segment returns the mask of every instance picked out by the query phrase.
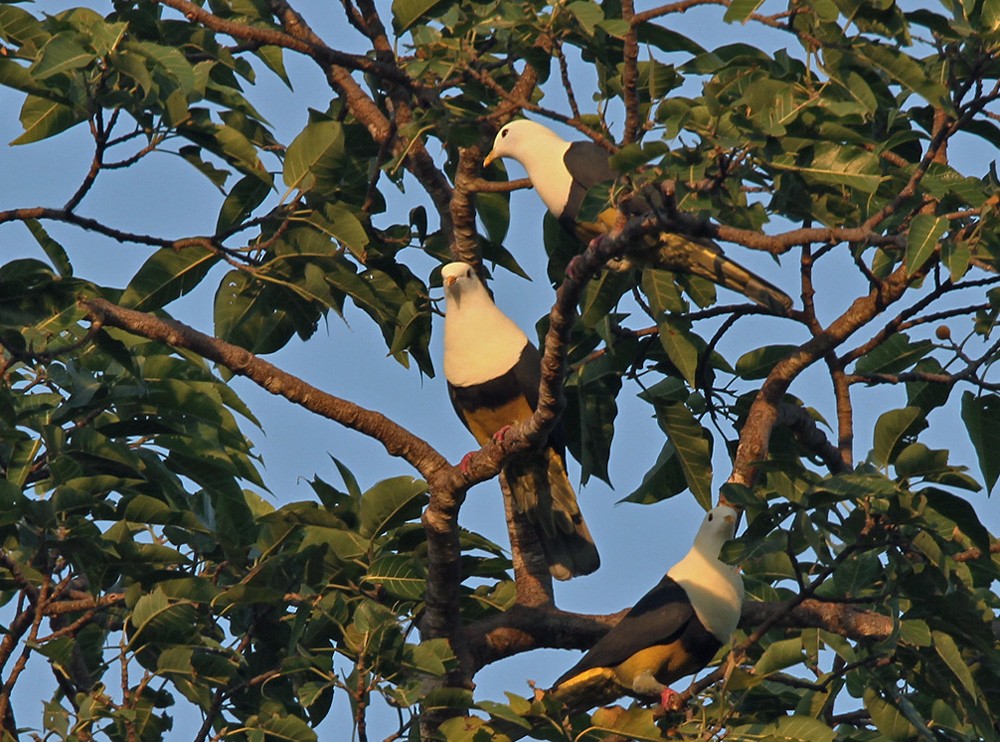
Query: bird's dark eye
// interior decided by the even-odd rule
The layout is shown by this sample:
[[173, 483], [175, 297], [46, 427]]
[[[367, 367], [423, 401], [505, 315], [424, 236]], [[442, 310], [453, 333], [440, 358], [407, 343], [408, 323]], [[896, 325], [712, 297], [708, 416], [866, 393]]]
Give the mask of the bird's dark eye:
[[508, 129], [503, 129], [501, 132], [501, 137], [504, 138], [508, 135], [509, 131]]
[[712, 521], [714, 516], [713, 515], [712, 513], [709, 513], [707, 517], [708, 522], [709, 521]]

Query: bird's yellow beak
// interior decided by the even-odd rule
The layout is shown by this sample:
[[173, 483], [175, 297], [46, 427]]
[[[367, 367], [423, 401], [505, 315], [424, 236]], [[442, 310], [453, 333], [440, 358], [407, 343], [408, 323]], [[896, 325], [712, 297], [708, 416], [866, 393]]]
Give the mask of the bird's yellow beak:
[[457, 281], [457, 277], [453, 276], [448, 276], [443, 279], [443, 284], [446, 289], [451, 286]]
[[498, 156], [495, 150], [491, 150], [491, 151], [485, 158], [483, 162], [483, 167], [487, 167], [496, 160]]

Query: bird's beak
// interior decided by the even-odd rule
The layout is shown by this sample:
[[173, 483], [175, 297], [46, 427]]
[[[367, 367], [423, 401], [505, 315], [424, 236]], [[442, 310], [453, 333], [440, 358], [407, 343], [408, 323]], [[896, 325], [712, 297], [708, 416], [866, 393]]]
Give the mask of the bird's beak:
[[483, 167], [487, 167], [496, 160], [498, 156], [495, 150], [491, 150], [491, 151], [486, 157], [483, 162]]
[[449, 288], [457, 281], [457, 277], [453, 276], [448, 276], [443, 279], [443, 284], [445, 288]]

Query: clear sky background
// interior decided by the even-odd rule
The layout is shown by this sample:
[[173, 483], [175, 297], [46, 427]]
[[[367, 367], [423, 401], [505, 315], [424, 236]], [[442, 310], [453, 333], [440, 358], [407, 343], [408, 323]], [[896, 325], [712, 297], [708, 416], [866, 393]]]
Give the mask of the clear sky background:
[[[635, 602], [687, 550], [703, 512], [688, 493], [652, 506], [616, 503], [635, 489], [654, 462], [664, 441], [647, 405], [633, 398], [640, 389], [627, 383], [621, 394], [610, 471], [614, 489], [594, 479], [579, 491], [582, 510], [602, 554], [602, 568], [595, 574], [556, 585], [556, 601], [561, 608], [595, 613], [612, 612]], [[432, 353], [439, 375], [429, 379], [387, 357], [381, 336], [365, 314], [349, 304], [344, 321], [333, 315], [309, 342], [294, 341], [268, 359], [319, 388], [381, 412], [428, 441], [454, 463], [475, 443], [452, 412], [440, 366], [440, 318], [435, 319]], [[306, 481], [316, 475], [340, 484], [331, 455], [346, 463], [364, 488], [383, 478], [414, 473], [404, 461], [389, 457], [380, 445], [236, 378], [231, 383], [262, 423], [263, 431], [244, 425], [263, 460], [263, 473], [273, 505], [315, 498]], [[132, 168], [103, 173], [78, 211], [121, 229], [173, 238], [212, 233], [223, 196], [180, 157], [156, 153]], [[30, 146], [5, 146], [22, 131], [17, 118], [23, 96], [0, 87], [0, 208], [62, 205], [78, 186], [90, 163], [93, 146], [85, 125]], [[554, 295], [547, 282], [541, 234], [543, 207], [534, 192], [522, 191], [511, 196], [512, 230], [505, 243], [535, 281], [529, 282], [498, 269], [494, 287], [498, 305], [533, 336], [534, 323], [550, 308]], [[278, 140], [288, 144], [307, 122], [307, 108], [326, 109], [332, 94], [317, 67], [287, 52], [284, 60], [295, 88], [292, 92], [259, 64], [256, 89], [247, 90], [249, 99], [274, 126]], [[152, 250], [143, 246], [119, 244], [75, 228], [47, 222], [46, 228], [69, 252], [77, 275], [110, 286], [123, 286]], [[477, 677], [476, 698], [502, 700], [505, 689], [527, 696], [529, 678], [545, 687], [577, 659], [576, 652], [539, 650], [486, 667]], [[672, 28], [711, 48], [736, 41], [781, 49], [794, 39], [753, 25], [723, 25], [719, 7], [683, 14]], [[866, 289], [845, 251], [824, 263], [818, 296], [821, 321], [832, 320]], [[799, 325], [770, 318], [742, 319], [720, 348], [730, 360], [758, 346], [806, 339]], [[508, 544], [497, 482], [489, 481], [471, 490], [461, 514], [461, 525]], [[857, 461], [868, 455], [875, 413], [906, 405], [903, 389], [854, 389]], [[946, 417], [958, 421], [956, 390], [950, 409], [932, 412], [929, 446], [953, 449], [952, 462], [967, 464], [978, 478], [978, 468], [963, 427], [934, 425]], [[176, 317], [211, 334], [213, 293], [225, 269], [220, 267], [192, 294], [169, 307]], [[319, 0], [292, 0], [327, 43], [338, 47], [350, 29], [338, 4]], [[798, 269], [793, 252], [779, 266], [768, 256], [730, 246], [729, 254], [785, 289], [798, 303]], [[41, 699], [49, 697], [48, 672], [36, 657], [32, 681], [19, 693], [18, 722], [40, 727]], [[804, 375], [789, 390], [835, 421], [828, 378], [818, 370]], [[962, 172], [981, 176], [997, 154], [982, 141], [969, 139], [950, 152]], [[0, 248], [4, 261], [18, 255], [43, 256], [22, 224], [0, 224]], [[391, 197], [386, 222], [399, 220], [423, 195], [414, 180], [408, 179], [406, 193]], [[329, 738], [342, 738], [351, 721], [342, 695], [322, 728]], [[110, 2], [45, 0], [27, 9], [49, 13], [83, 4], [107, 14]], [[995, 507], [982, 492], [970, 498], [991, 531], [998, 531]], [[395, 730], [395, 719], [378, 713], [369, 720], [371, 739], [383, 737]], [[715, 441], [715, 484], [722, 485], [731, 470], [720, 440]], [[176, 739], [189, 738], [200, 722], [195, 711], [175, 721]], [[555, 79], [543, 104], [566, 112]], [[422, 256], [409, 264], [427, 277], [434, 262]], [[592, 88], [593, 82], [584, 75], [574, 81], [582, 90]], [[658, 54], [659, 60], [680, 63], [687, 57]], [[570, 461], [571, 480], [579, 482], [579, 466]], [[584, 94], [579, 101], [585, 110], [597, 107]], [[720, 289], [720, 302], [738, 298]], [[614, 132], [619, 135], [621, 120], [611, 116]], [[278, 171], [279, 163], [272, 157], [264, 165]], [[517, 164], [510, 165], [512, 177], [522, 177]], [[654, 5], [648, 0], [637, 4], [637, 12]], [[431, 154], [441, 155], [432, 139]], [[343, 40], [348, 49], [359, 42]]]

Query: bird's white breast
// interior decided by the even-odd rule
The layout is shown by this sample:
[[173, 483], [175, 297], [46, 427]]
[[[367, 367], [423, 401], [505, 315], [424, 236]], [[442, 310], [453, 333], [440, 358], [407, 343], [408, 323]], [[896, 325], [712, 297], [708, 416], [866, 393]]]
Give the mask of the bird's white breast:
[[734, 568], [716, 559], [707, 558], [695, 549], [668, 571], [669, 576], [682, 586], [691, 602], [699, 621], [717, 638], [725, 643], [736, 629], [741, 613], [744, 591], [742, 578]]
[[494, 305], [484, 290], [481, 294], [467, 294], [462, 296], [460, 303], [449, 304], [444, 322], [444, 373], [448, 382], [455, 386], [470, 386], [493, 380], [510, 370], [518, 360], [528, 340], [523, 331]]

